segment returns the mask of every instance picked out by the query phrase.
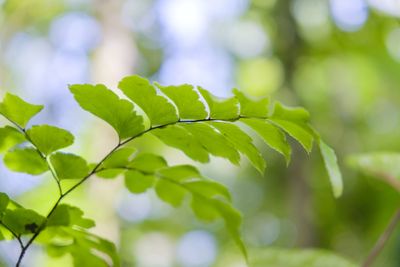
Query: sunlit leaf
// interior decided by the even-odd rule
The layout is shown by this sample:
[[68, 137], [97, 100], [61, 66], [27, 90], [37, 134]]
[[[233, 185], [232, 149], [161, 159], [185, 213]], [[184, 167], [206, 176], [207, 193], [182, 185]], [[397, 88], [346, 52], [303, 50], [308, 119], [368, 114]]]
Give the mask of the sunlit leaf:
[[150, 188], [152, 188], [155, 182], [155, 177], [152, 175], [144, 174], [138, 171], [132, 170], [130, 170], [125, 173], [125, 185], [128, 190], [133, 193], [142, 193], [146, 191]]
[[37, 150], [33, 148], [18, 148], [13, 150], [6, 153], [4, 157], [4, 163], [9, 169], [13, 171], [26, 173], [34, 175], [38, 175], [43, 173], [47, 171], [48, 167], [44, 158], [42, 158]]
[[45, 218], [33, 210], [21, 208], [16, 208], [18, 209], [10, 210], [11, 209], [6, 210], [2, 219], [2, 222], [16, 234], [25, 234], [34, 233], [38, 228], [44, 222]]
[[46, 225], [50, 227], [53, 226], [79, 226], [85, 228], [90, 228], [96, 225], [95, 224], [94, 221], [83, 217], [83, 211], [76, 207], [66, 204], [60, 204], [51, 215], [48, 220]]
[[188, 130], [209, 153], [215, 156], [223, 157], [229, 160], [234, 164], [239, 164], [240, 159], [240, 155], [237, 151], [226, 138], [209, 125], [205, 123], [195, 123], [191, 124], [185, 124], [181, 126]]
[[123, 91], [125, 95], [129, 98], [143, 110], [149, 118], [152, 125], [159, 125], [166, 124], [178, 121], [178, 115], [176, 109], [164, 96], [158, 95], [154, 86], [150, 84], [148, 80], [143, 78], [139, 76], [130, 76], [124, 78], [119, 84], [119, 88]]
[[255, 168], [263, 175], [266, 165], [266, 163], [258, 149], [253, 145], [251, 137], [244, 132], [237, 126], [231, 123], [217, 122], [211, 122], [210, 124], [218, 130], [221, 134], [225, 136], [230, 143], [239, 151], [247, 156], [247, 157]]
[[178, 149], [184, 152], [186, 155], [194, 160], [205, 163], [209, 161], [209, 155], [207, 151], [192, 134], [185, 129], [177, 125], [172, 125], [167, 127], [153, 130], [152, 133], [154, 135], [167, 145]]
[[7, 118], [9, 120], [18, 125], [22, 128], [25, 128], [30, 119], [38, 113], [43, 109], [43, 105], [34, 105], [26, 102], [19, 97], [9, 93], [7, 93], [4, 98], [0, 105], [0, 114]]
[[133, 157], [133, 156], [136, 151], [136, 149], [129, 147], [125, 147], [119, 149], [115, 151], [102, 163], [101, 168], [109, 169], [112, 168], [119, 167], [123, 167], [127, 166], [130, 161]]
[[7, 126], [0, 128], [0, 152], [6, 151], [12, 147], [25, 141], [25, 138], [23, 134], [16, 129], [12, 127], [8, 126]]
[[200, 97], [192, 85], [185, 84], [178, 86], [162, 86], [158, 84], [157, 85], [166, 96], [167, 96], [174, 102], [178, 109], [179, 117], [183, 119], [204, 119], [208, 116], [204, 103], [200, 101]]
[[47, 155], [55, 151], [69, 146], [73, 144], [74, 140], [74, 136], [69, 132], [63, 129], [54, 126], [46, 125], [37, 125], [39, 126], [34, 126], [27, 131], [27, 135], [29, 136], [30, 140], [43, 154]]
[[6, 209], [10, 200], [7, 194], [6, 194], [2, 192], [0, 192], [0, 218], [2, 217], [3, 213]]
[[260, 135], [267, 145], [283, 155], [284, 155], [287, 163], [290, 161], [291, 152], [291, 148], [287, 141], [285, 136], [280, 129], [275, 126], [267, 121], [260, 119], [241, 119], [241, 121], [248, 125]]
[[319, 147], [328, 173], [335, 197], [339, 197], [342, 194], [343, 188], [342, 176], [339, 167], [337, 163], [337, 159], [334, 150], [327, 145], [321, 140], [319, 140]]
[[79, 156], [73, 154], [67, 153], [58, 152], [50, 156], [50, 160], [58, 178], [60, 179], [80, 179], [87, 175], [89, 171], [88, 165], [84, 159]]
[[238, 118], [240, 110], [239, 109], [239, 103], [238, 99], [234, 97], [226, 99], [222, 98], [219, 98], [213, 95], [208, 91], [202, 88], [199, 88], [199, 91], [203, 97], [206, 101], [210, 109], [210, 118], [213, 119], [223, 119], [225, 120], [234, 119]]
[[260, 117], [264, 118], [268, 116], [269, 112], [269, 98], [253, 99], [236, 89], [234, 89], [233, 92], [239, 101], [240, 105], [240, 115], [246, 117]]
[[95, 86], [87, 84], [82, 85], [71, 85], [69, 90], [73, 93], [76, 100], [83, 109], [102, 119], [111, 125], [117, 132], [120, 139], [123, 139], [134, 136], [144, 130], [143, 119], [141, 116], [137, 115], [132, 104], [128, 101], [120, 98], [114, 93], [103, 85], [97, 85]]
[[146, 153], [141, 153], [132, 160], [128, 165], [128, 167], [136, 169], [141, 171], [148, 172], [153, 172], [158, 169], [163, 168], [167, 166], [167, 164], [166, 160], [162, 157], [154, 154]]

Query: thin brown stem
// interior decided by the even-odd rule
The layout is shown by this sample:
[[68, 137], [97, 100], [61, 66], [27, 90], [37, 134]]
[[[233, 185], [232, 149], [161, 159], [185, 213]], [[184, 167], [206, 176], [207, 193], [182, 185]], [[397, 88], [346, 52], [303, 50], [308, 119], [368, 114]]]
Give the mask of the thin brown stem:
[[2, 222], [0, 222], [0, 224], [12, 234], [17, 240], [20, 245], [20, 246], [22, 250], [24, 246], [23, 244], [20, 236], [15, 233], [12, 229]]
[[362, 263], [362, 267], [370, 267], [379, 255], [380, 253], [383, 249], [386, 243], [391, 236], [400, 220], [400, 209], [398, 209], [390, 221], [390, 222], [383, 233], [381, 235], [370, 252], [367, 258], [363, 264]]

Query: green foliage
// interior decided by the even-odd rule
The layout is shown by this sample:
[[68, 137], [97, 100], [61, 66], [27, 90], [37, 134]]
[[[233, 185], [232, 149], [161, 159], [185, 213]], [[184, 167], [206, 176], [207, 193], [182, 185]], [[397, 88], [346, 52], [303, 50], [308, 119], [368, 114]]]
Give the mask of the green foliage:
[[0, 114], [2, 115], [20, 127], [25, 128], [30, 119], [42, 110], [44, 106], [30, 104], [26, 102], [17, 96], [7, 93], [4, 98], [0, 105]]
[[55, 151], [69, 146], [73, 144], [74, 140], [74, 136], [66, 130], [52, 126], [48, 125], [40, 125], [38, 126], [34, 126], [26, 131], [27, 135], [32, 143], [36, 146], [39, 151], [45, 155], [47, 155]]
[[280, 267], [356, 267], [357, 265], [347, 260], [327, 251], [307, 249], [303, 250], [292, 250], [286, 249], [268, 248], [270, 249], [257, 250], [252, 253], [253, 256], [251, 262], [251, 266], [256, 267], [263, 267], [267, 266]]
[[399, 192], [400, 192], [400, 154], [393, 152], [376, 152], [372, 153], [369, 153], [354, 155], [348, 158], [349, 165], [358, 170], [364, 173], [378, 178], [382, 180], [387, 183]]
[[5, 154], [4, 159], [4, 163], [9, 169], [13, 171], [26, 173], [34, 175], [38, 175], [43, 173], [47, 171], [48, 169], [45, 159], [41, 156], [39, 151], [34, 148], [16, 148], [11, 150]]
[[[116, 249], [112, 243], [91, 234], [86, 230], [94, 225], [93, 221], [83, 217], [83, 213], [79, 208], [60, 203], [64, 198], [94, 174], [104, 178], [115, 178], [123, 174], [126, 188], [132, 193], [142, 193], [152, 188], [161, 200], [175, 207], [181, 206], [188, 198], [193, 213], [201, 220], [209, 222], [217, 220], [224, 220], [226, 228], [246, 258], [247, 252], [240, 233], [241, 215], [233, 206], [230, 194], [224, 185], [203, 176], [198, 169], [190, 165], [169, 166], [166, 160], [160, 155], [141, 152], [125, 145], [132, 140], [147, 133], [152, 134], [166, 144], [181, 151], [193, 160], [205, 163], [210, 160], [210, 155], [223, 158], [238, 166], [242, 155], [246, 156], [254, 167], [263, 174], [266, 164], [248, 132], [241, 128], [242, 124], [254, 131], [272, 148], [283, 155], [289, 163], [291, 148], [287, 141], [285, 133], [297, 140], [307, 152], [311, 151], [314, 139], [318, 142], [336, 197], [342, 192], [341, 177], [333, 150], [323, 143], [316, 132], [309, 126], [309, 114], [302, 108], [287, 108], [277, 102], [272, 109], [268, 98], [251, 99], [238, 90], [234, 90], [234, 97], [226, 99], [217, 98], [204, 89], [189, 85], [173, 86], [152, 85], [145, 79], [138, 76], [125, 77], [119, 84], [119, 88], [130, 100], [122, 99], [103, 85], [71, 85], [70, 90], [81, 107], [109, 124], [117, 132], [119, 139], [117, 145], [99, 162], [88, 165], [85, 159], [73, 154], [57, 151], [71, 145], [75, 138], [66, 130], [47, 125], [34, 126], [25, 132], [25, 127], [30, 118], [41, 110], [42, 106], [32, 105], [13, 95], [6, 95], [0, 109], [2, 115], [18, 128], [7, 126], [0, 129], [0, 148], [7, 151], [4, 158], [5, 165], [11, 170], [36, 175], [50, 170], [59, 188], [59, 198], [47, 215], [43, 216], [22, 207], [7, 208], [10, 202], [5, 194], [0, 195], [0, 205], [1, 223], [22, 243], [19, 234], [33, 233], [27, 245], [21, 245], [24, 251], [39, 236], [38, 240], [52, 256], [71, 255], [75, 266], [109, 266], [109, 261], [115, 266], [119, 265]], [[76, 183], [65, 190], [60, 182], [64, 179], [77, 179]], [[25, 141], [30, 143], [31, 147], [18, 146]], [[145, 115], [139, 115], [142, 110]], [[147, 129], [145, 123], [150, 125]]]

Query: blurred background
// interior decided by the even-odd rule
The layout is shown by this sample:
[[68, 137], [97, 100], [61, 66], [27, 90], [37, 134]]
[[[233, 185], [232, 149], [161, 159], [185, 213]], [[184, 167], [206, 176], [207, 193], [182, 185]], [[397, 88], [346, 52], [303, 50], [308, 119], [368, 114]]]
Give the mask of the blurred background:
[[[312, 113], [312, 122], [324, 138], [337, 152], [344, 176], [345, 189], [343, 198], [334, 199], [318, 152], [307, 156], [294, 141], [294, 157], [288, 169], [282, 158], [264, 147], [260, 140], [254, 140], [264, 151], [268, 167], [263, 178], [245, 161], [239, 169], [220, 159], [213, 159], [209, 165], [198, 165], [206, 175], [225, 183], [232, 190], [235, 204], [244, 214], [243, 234], [248, 247], [317, 247], [331, 250], [357, 262], [364, 259], [400, 203], [400, 195], [390, 186], [351, 170], [346, 164], [346, 157], [353, 153], [381, 150], [400, 151], [400, 0], [144, 0], [0, 0], [0, 95], [7, 91], [18, 94], [33, 103], [45, 104], [45, 109], [31, 124], [48, 123], [71, 130], [78, 138], [71, 150], [96, 162], [118, 141], [110, 127], [80, 109], [67, 89], [69, 83], [103, 83], [115, 90], [121, 77], [135, 73], [166, 85], [188, 83], [202, 86], [219, 96], [229, 96], [233, 86], [253, 96], [271, 95], [289, 105], [301, 105]], [[115, 242], [121, 252], [124, 266], [153, 267], [198, 267], [215, 266], [244, 267], [242, 257], [220, 224], [204, 224], [196, 220], [188, 208], [173, 209], [158, 200], [153, 192], [137, 195], [128, 194], [120, 179], [108, 180], [94, 179], [65, 201], [83, 207], [87, 216], [98, 222], [94, 232]], [[10, 172], [0, 163], [0, 189], [27, 206], [46, 213], [51, 202], [55, 199], [57, 190], [49, 177], [32, 177]], [[171, 164], [190, 162], [182, 153], [167, 148], [154, 138], [144, 137], [135, 143], [141, 150], [162, 151]], [[375, 266], [391, 267], [400, 266], [400, 229], [396, 230]], [[70, 266], [70, 258], [49, 259], [38, 246], [28, 252], [26, 262], [31, 266]], [[20, 251], [17, 242], [0, 242], [0, 260], [4, 266], [11, 266]]]

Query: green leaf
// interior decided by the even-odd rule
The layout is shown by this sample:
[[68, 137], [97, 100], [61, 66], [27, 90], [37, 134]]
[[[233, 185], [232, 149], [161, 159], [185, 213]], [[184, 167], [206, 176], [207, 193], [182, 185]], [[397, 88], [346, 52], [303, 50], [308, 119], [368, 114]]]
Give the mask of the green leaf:
[[175, 207], [177, 207], [181, 205], [183, 200], [186, 195], [187, 191], [183, 188], [176, 182], [166, 181], [162, 179], [161, 179], [157, 181], [155, 186], [155, 190], [159, 198]]
[[133, 157], [136, 150], [137, 149], [129, 147], [125, 147], [119, 149], [115, 151], [102, 163], [101, 168], [109, 169], [114, 168], [123, 167], [127, 166]]
[[2, 222], [16, 234], [25, 234], [34, 233], [38, 228], [44, 222], [45, 218], [33, 210], [21, 208], [19, 208], [12, 210], [6, 210], [3, 217]]
[[10, 201], [10, 200], [7, 194], [6, 194], [2, 192], [0, 192], [0, 218], [2, 217], [3, 213], [6, 209]]
[[154, 86], [150, 84], [148, 80], [136, 75], [134, 76], [125, 77], [119, 84], [119, 88], [123, 91], [125, 95], [129, 98], [143, 110], [149, 118], [152, 125], [160, 125], [167, 124], [178, 121], [178, 115], [176, 109], [165, 97], [158, 95]]
[[371, 153], [358, 154], [353, 155], [347, 159], [350, 166], [359, 170], [368, 175], [374, 176], [377, 178], [381, 179], [390, 185], [400, 193], [400, 154], [392, 152], [375, 152]]
[[5, 165], [11, 170], [13, 171], [26, 173], [34, 175], [38, 175], [43, 173], [47, 171], [48, 167], [46, 162], [44, 158], [42, 158], [37, 150], [33, 148], [17, 148], [5, 154], [4, 161]]
[[242, 153], [247, 156], [247, 157], [255, 168], [262, 174], [264, 173], [266, 165], [265, 161], [262, 156], [258, 149], [253, 145], [251, 137], [244, 132], [237, 126], [231, 123], [217, 122], [211, 122], [210, 124], [217, 129], [220, 133], [226, 137], [228, 141], [232, 144], [232, 146]]
[[250, 261], [252, 267], [263, 267], [267, 266], [280, 267], [356, 267], [357, 265], [349, 261], [330, 252], [322, 250], [306, 249], [288, 249], [270, 248], [264, 249], [254, 250]]
[[87, 163], [84, 159], [79, 156], [73, 154], [67, 153], [58, 152], [51, 155], [50, 160], [53, 167], [55, 171], [57, 176], [60, 180], [65, 179], [80, 179], [84, 177], [88, 174], [89, 170]]
[[114, 168], [116, 169], [107, 169], [101, 170], [96, 172], [96, 175], [101, 178], [110, 179], [115, 178], [119, 175], [125, 171], [126, 170], [120, 169]]
[[128, 165], [128, 167], [136, 169], [145, 172], [153, 172], [158, 169], [166, 167], [168, 165], [166, 161], [163, 157], [156, 155], [148, 153], [141, 153], [132, 160]]
[[221, 184], [211, 180], [205, 180], [199, 179], [197, 180], [193, 180], [187, 181], [182, 183], [185, 187], [186, 188], [193, 193], [200, 194], [206, 197], [210, 198], [221, 197], [229, 201], [231, 200], [231, 197], [229, 192], [226, 187]]
[[235, 119], [239, 117], [239, 103], [238, 99], [234, 97], [226, 99], [217, 97], [213, 95], [208, 91], [204, 89], [199, 87], [199, 91], [203, 97], [206, 101], [210, 109], [210, 119], [220, 119], [224, 120]]
[[[66, 227], [59, 227], [55, 228], [51, 227], [46, 229], [41, 235], [42, 236], [47, 234], [48, 238], [46, 242], [46, 248], [49, 255], [53, 257], [59, 257], [69, 253], [72, 257], [73, 261], [73, 266], [77, 267], [86, 266], [107, 267], [111, 266], [116, 267], [120, 266], [118, 255], [114, 244], [100, 237], [90, 233], [82, 229], [78, 229]], [[60, 242], [60, 240], [65, 240], [65, 242]]]
[[326, 169], [328, 173], [335, 197], [337, 197], [341, 196], [343, 190], [343, 186], [342, 177], [339, 167], [337, 163], [337, 159], [334, 150], [327, 145], [321, 140], [319, 140], [319, 146], [320, 150]]
[[22, 128], [25, 128], [30, 119], [38, 113], [43, 109], [43, 105], [34, 105], [26, 102], [22, 99], [15, 95], [7, 93], [4, 98], [2, 103], [0, 103], [0, 113], [9, 120], [16, 124]]
[[7, 126], [0, 128], [0, 152], [3, 152], [8, 150], [12, 147], [25, 141], [25, 138], [23, 134], [13, 127]]
[[37, 147], [39, 151], [46, 155], [47, 155], [55, 151], [69, 146], [73, 144], [74, 140], [74, 136], [68, 131], [54, 126], [46, 125], [40, 125], [38, 126], [34, 126], [27, 131], [27, 135], [29, 136], [31, 142]]
[[248, 117], [260, 117], [264, 118], [268, 116], [269, 112], [269, 98], [253, 99], [247, 96], [243, 93], [236, 89], [232, 91], [239, 101], [240, 105], [240, 112], [241, 116]]
[[128, 190], [133, 193], [142, 193], [146, 191], [150, 188], [152, 188], [155, 182], [155, 177], [152, 175], [147, 175], [135, 170], [130, 170], [125, 173], [125, 185]]
[[202, 176], [198, 170], [194, 167], [190, 165], [177, 165], [175, 166], [174, 166], [158, 170], [157, 174], [165, 178], [171, 179], [171, 180], [179, 182], [187, 180], [191, 180], [189, 179], [194, 178], [202, 177]]
[[182, 126], [190, 132], [207, 151], [213, 155], [225, 158], [229, 160], [234, 164], [238, 165], [240, 161], [240, 155], [227, 139], [208, 124], [204, 123], [195, 123], [189, 124], [189, 123]]
[[167, 145], [178, 149], [185, 153], [189, 157], [196, 161], [200, 162], [205, 163], [209, 161], [209, 155], [207, 151], [198, 141], [192, 134], [182, 127], [177, 125], [173, 125], [163, 128], [156, 129], [152, 131], [152, 134], [158, 138]]
[[76, 207], [66, 204], [60, 204], [51, 215], [48, 219], [46, 226], [77, 226], [85, 228], [90, 228], [95, 226], [94, 221], [83, 217], [83, 211]]
[[290, 108], [284, 106], [278, 102], [276, 102], [273, 113], [270, 119], [273, 123], [277, 125], [281, 128], [300, 143], [308, 153], [311, 152], [315, 133], [309, 125], [309, 113], [305, 109], [301, 108]]
[[200, 101], [199, 95], [192, 85], [185, 84], [178, 86], [162, 86], [157, 84], [161, 91], [173, 101], [177, 107], [179, 112], [179, 117], [183, 119], [205, 119], [208, 115], [204, 103]]
[[287, 163], [290, 161], [291, 149], [290, 145], [287, 142], [285, 136], [280, 129], [265, 120], [259, 119], [241, 119], [241, 121], [248, 125], [260, 135], [265, 142], [265, 143], [278, 152], [282, 154], [285, 158]]
[[73, 93], [76, 100], [83, 109], [102, 119], [111, 125], [117, 132], [120, 139], [128, 138], [136, 135], [140, 133], [144, 130], [143, 119], [141, 116], [137, 115], [132, 104], [129, 101], [121, 99], [114, 93], [103, 85], [96, 85], [96, 86], [86, 84], [82, 85], [71, 85], [69, 90]]

